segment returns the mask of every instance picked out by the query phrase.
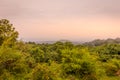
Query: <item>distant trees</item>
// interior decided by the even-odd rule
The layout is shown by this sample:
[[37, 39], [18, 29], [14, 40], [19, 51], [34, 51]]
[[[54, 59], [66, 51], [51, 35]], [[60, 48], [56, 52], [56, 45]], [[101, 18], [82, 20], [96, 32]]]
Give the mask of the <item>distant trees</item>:
[[106, 44], [112, 44], [117, 43], [115, 44], [120, 44], [120, 38], [113, 39], [109, 38], [105, 40], [98, 39], [94, 40], [93, 41], [84, 43], [84, 45], [91, 46], [98, 46]]
[[12, 45], [14, 44], [14, 41], [15, 43], [18, 37], [18, 33], [19, 32], [15, 31], [15, 29], [12, 24], [11, 25], [9, 21], [5, 19], [1, 19], [0, 22], [0, 45], [6, 44], [11, 46]]

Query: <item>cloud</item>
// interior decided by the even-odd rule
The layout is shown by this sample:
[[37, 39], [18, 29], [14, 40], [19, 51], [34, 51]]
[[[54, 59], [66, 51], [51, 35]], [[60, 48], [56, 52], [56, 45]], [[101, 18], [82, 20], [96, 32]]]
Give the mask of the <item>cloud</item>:
[[115, 15], [120, 16], [120, 0], [113, 0], [115, 1], [111, 0], [19, 0], [21, 1], [15, 0], [1, 0], [0, 7], [0, 16], [5, 17], [11, 17], [28, 18], [41, 18], [45, 17], [49, 18], [50, 16], [50, 18], [59, 17], [64, 17], [69, 16], [67, 17], [74, 16], [93, 16], [100, 15], [117, 16]]
[[0, 17], [14, 16], [18, 15], [20, 12], [19, 13], [20, 7], [15, 3], [7, 2], [6, 0], [4, 1], [2, 0], [0, 3]]

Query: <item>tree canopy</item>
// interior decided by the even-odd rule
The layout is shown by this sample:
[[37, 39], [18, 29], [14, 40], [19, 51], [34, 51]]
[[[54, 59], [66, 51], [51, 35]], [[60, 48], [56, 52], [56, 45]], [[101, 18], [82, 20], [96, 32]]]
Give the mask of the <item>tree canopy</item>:
[[12, 45], [15, 41], [16, 43], [16, 41], [18, 37], [18, 33], [19, 32], [15, 31], [15, 29], [11, 23], [7, 20], [5, 19], [1, 19], [0, 22], [0, 45], [7, 44]]
[[[0, 80], [120, 80], [120, 44], [116, 43], [111, 43], [111, 41], [106, 43], [101, 43], [100, 39], [90, 44], [96, 44], [94, 45], [84, 44], [80, 44], [76, 45], [69, 41], [63, 42], [58, 41], [52, 44], [38, 44], [34, 42], [25, 42], [17, 40], [18, 36], [18, 33], [13, 26], [8, 20], [4, 19], [0, 20]], [[117, 39], [117, 42], [119, 42], [119, 39]]]

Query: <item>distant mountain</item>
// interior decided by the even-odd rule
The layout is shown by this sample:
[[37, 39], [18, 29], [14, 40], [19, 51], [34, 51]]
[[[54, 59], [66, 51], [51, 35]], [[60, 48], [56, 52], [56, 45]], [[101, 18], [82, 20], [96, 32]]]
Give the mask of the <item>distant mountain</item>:
[[89, 42], [82, 43], [85, 45], [94, 46], [98, 46], [104, 44], [112, 43], [116, 43], [120, 44], [120, 38], [113, 39], [109, 38], [105, 40], [97, 39], [93, 41]]
[[72, 42], [74, 44], [79, 44], [83, 43], [79, 41], [75, 41], [63, 40], [59, 40], [57, 41], [37, 41], [34, 43], [40, 44], [44, 44], [42, 43], [47, 44], [52, 44], [56, 42], [64, 42], [62, 43], [67, 42]]
[[71, 42], [76, 45], [83, 44], [83, 45], [94, 46], [98, 46], [104, 44], [112, 43], [116, 43], [120, 44], [120, 38], [113, 39], [109, 38], [105, 40], [103, 39], [104, 40], [98, 39], [88, 42], [74, 41], [65, 40], [51, 41], [42, 41], [30, 42], [31, 43], [44, 44], [42, 43], [47, 44], [52, 44], [56, 42], [64, 42], [62, 43], [67, 42]]
[[47, 44], [52, 44], [56, 42], [57, 41], [37, 41], [34, 43], [40, 44], [44, 44], [42, 43]]

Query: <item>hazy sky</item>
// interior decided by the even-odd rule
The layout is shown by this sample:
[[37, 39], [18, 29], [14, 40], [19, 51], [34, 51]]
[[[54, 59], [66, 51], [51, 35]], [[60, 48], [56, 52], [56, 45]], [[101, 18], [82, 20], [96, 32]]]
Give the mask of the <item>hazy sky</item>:
[[92, 40], [98, 38], [102, 39], [107, 38], [113, 38], [120, 37], [120, 0], [0, 0], [0, 19], [1, 19], [5, 18], [11, 21], [11, 23], [13, 23], [17, 31], [19, 31], [20, 37], [20, 39], [27, 40], [36, 41], [40, 41], [45, 40], [43, 41], [59, 40], [63, 39], [79, 41], [87, 41]]

